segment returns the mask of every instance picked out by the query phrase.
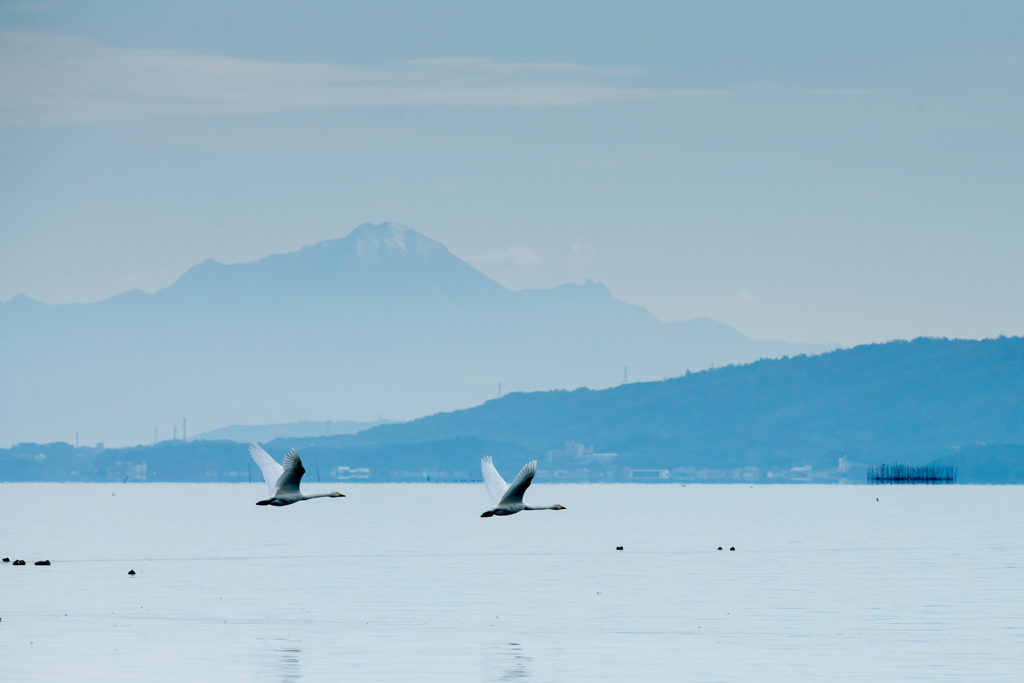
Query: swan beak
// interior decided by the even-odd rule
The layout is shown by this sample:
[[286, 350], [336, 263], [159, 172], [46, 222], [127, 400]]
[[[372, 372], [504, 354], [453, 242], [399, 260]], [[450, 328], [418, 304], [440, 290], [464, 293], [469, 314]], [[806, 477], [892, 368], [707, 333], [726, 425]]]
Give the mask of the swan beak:
[[565, 506], [560, 505], [559, 504], [558, 509], [568, 509], [564, 507]]

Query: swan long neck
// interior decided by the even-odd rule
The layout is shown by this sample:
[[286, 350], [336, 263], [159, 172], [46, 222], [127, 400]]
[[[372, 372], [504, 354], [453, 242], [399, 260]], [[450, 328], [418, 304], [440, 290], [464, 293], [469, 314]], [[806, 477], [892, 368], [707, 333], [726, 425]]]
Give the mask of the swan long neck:
[[524, 506], [523, 510], [554, 510], [565, 509], [561, 506], [556, 504], [556, 505], [537, 507], [528, 506]]
[[337, 497], [337, 493], [325, 493], [321, 494], [306, 495], [304, 493], [301, 499], [306, 500], [322, 497]]

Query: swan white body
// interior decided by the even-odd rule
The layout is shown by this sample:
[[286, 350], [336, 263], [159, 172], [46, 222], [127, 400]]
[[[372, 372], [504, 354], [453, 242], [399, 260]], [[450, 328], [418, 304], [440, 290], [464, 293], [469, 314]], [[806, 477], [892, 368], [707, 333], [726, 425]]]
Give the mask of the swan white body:
[[255, 503], [259, 505], [286, 506], [304, 500], [323, 497], [345, 497], [337, 492], [307, 496], [300, 492], [300, 480], [305, 472], [298, 454], [294, 448], [285, 456], [283, 466], [277, 462], [256, 443], [251, 443], [249, 450], [252, 458], [261, 469], [264, 479], [268, 486], [271, 498]]
[[555, 505], [543, 507], [532, 507], [524, 504], [522, 499], [526, 490], [530, 485], [536, 472], [536, 461], [532, 461], [526, 464], [514, 480], [511, 485], [507, 485], [495, 468], [491, 456], [485, 456], [480, 463], [486, 490], [491, 498], [494, 505], [492, 509], [483, 513], [480, 517], [503, 516], [511, 515], [524, 510], [556, 510], [567, 509], [560, 505]]

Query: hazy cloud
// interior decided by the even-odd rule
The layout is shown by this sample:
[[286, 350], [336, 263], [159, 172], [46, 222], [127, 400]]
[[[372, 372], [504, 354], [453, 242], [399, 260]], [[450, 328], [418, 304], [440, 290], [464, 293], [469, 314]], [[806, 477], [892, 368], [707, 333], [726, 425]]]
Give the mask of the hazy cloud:
[[570, 247], [570, 251], [574, 257], [594, 257], [597, 253], [597, 249], [595, 245], [589, 243], [585, 243], [578, 239], [573, 241]]
[[559, 260], [561, 264], [572, 272], [579, 274], [581, 268], [588, 269], [602, 261], [597, 246], [593, 244], [576, 239], [570, 245], [567, 251], [559, 251]]
[[79, 37], [23, 32], [0, 32], [0, 123], [9, 125], [105, 122], [153, 116], [242, 114], [353, 106], [424, 105], [491, 107], [554, 107], [673, 97], [695, 97], [716, 94], [710, 91], [689, 91], [629, 87], [624, 81], [629, 69], [599, 69], [569, 64], [505, 63], [487, 59], [456, 58], [415, 60], [372, 67], [356, 67], [337, 64], [269, 62], [167, 50], [117, 48]]

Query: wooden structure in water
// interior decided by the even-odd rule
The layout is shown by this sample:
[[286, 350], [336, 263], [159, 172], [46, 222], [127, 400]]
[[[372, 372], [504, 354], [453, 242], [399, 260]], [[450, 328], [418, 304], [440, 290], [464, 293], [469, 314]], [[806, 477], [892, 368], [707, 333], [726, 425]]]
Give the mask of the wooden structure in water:
[[957, 474], [956, 468], [951, 466], [936, 466], [932, 465], [918, 466], [901, 465], [897, 463], [892, 465], [880, 464], [869, 469], [867, 475], [867, 482], [873, 484], [956, 484]]

